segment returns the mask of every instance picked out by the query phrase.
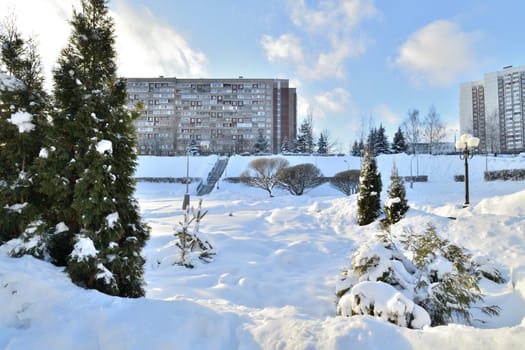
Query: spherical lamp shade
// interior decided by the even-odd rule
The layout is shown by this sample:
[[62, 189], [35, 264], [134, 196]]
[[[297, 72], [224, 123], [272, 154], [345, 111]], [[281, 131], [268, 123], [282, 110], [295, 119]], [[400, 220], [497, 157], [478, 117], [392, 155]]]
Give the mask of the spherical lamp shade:
[[460, 140], [464, 146], [465, 143], [468, 143], [469, 139], [473, 138], [471, 134], [464, 134], [460, 136]]
[[468, 147], [473, 148], [477, 148], [479, 144], [480, 140], [478, 137], [473, 137], [469, 139], [467, 145], [468, 143]]

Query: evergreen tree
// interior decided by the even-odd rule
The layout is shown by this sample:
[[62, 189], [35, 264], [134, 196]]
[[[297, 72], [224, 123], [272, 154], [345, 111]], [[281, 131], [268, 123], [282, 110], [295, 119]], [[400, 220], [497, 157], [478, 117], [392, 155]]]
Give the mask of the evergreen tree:
[[268, 141], [265, 136], [264, 131], [263, 129], [259, 129], [258, 132], [258, 136], [254, 144], [254, 147], [255, 153], [262, 153], [267, 152], [269, 144]]
[[149, 235], [147, 226], [141, 222], [138, 205], [133, 196], [135, 184], [132, 178], [136, 164], [134, 120], [138, 114], [126, 110], [126, 86], [124, 81], [116, 76], [114, 23], [108, 14], [107, 0], [81, 0], [81, 12], [75, 10], [71, 22], [72, 32], [67, 45], [62, 51], [54, 75], [54, 90], [56, 107], [53, 113], [53, 127], [47, 140], [46, 156], [40, 159], [38, 182], [40, 190], [48, 197], [49, 207], [43, 216], [46, 231], [39, 230], [46, 245], [47, 253], [55, 264], [64, 265], [75, 283], [88, 288], [95, 288], [105, 293], [127, 297], [139, 297], [144, 295], [143, 284], [143, 270], [144, 260], [140, 253]]
[[366, 146], [368, 150], [375, 154], [377, 154], [376, 152], [377, 136], [377, 130], [376, 128], [372, 128], [371, 130], [370, 128], [369, 134], [367, 140], [367, 144]]
[[292, 141], [287, 137], [285, 137], [282, 143], [281, 148], [281, 153], [285, 154], [288, 153], [295, 153], [295, 151], [294, 142]]
[[360, 176], [359, 190], [357, 198], [358, 212], [358, 224], [361, 226], [366, 225], [372, 222], [380, 215], [381, 209], [381, 203], [380, 196], [382, 188], [381, 177], [378, 171], [375, 157], [371, 151], [365, 149]]
[[320, 154], [327, 154], [328, 152], [328, 141], [325, 133], [322, 132], [318, 140], [317, 147], [317, 152]]
[[375, 153], [376, 155], [383, 154], [388, 154], [389, 152], [389, 143], [386, 136], [385, 132], [385, 128], [384, 128], [381, 123], [379, 129], [376, 130], [375, 137], [375, 143], [374, 147]]
[[0, 243], [19, 236], [35, 215], [39, 202], [31, 179], [33, 171], [32, 167], [35, 158], [37, 158], [42, 145], [43, 134], [47, 124], [46, 116], [48, 104], [48, 98], [43, 89], [43, 78], [41, 72], [41, 62], [33, 40], [24, 40], [18, 31], [12, 19], [8, 18], [3, 24], [3, 29], [0, 35], [0, 151], [0, 228]]
[[306, 119], [302, 121], [297, 137], [297, 151], [300, 153], [312, 153], [313, 151], [314, 140], [313, 139], [313, 132], [311, 123]]
[[361, 155], [360, 150], [359, 143], [355, 140], [351, 150], [351, 155], [354, 156], [359, 156]]
[[388, 191], [388, 199], [384, 206], [384, 210], [387, 222], [393, 224], [399, 221], [405, 215], [409, 208], [406, 198], [405, 199], [406, 193], [403, 178], [399, 177], [397, 168], [394, 162], [391, 175], [391, 180], [390, 185]]
[[404, 135], [400, 127], [399, 126], [394, 136], [392, 144], [392, 152], [395, 153], [403, 153], [408, 151], [408, 146], [405, 139]]

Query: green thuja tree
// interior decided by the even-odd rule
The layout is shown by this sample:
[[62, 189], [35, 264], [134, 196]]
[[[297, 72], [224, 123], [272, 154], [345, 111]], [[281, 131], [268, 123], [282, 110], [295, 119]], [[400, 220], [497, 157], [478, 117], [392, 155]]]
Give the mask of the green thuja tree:
[[376, 160], [372, 152], [368, 150], [365, 150], [361, 170], [359, 187], [357, 199], [358, 213], [358, 224], [362, 226], [373, 222], [381, 214], [381, 201], [380, 196], [382, 188], [381, 176], [377, 168]]
[[42, 144], [42, 140], [47, 121], [48, 98], [43, 88], [43, 77], [41, 73], [41, 63], [34, 40], [25, 40], [18, 31], [12, 17], [8, 17], [1, 25], [0, 38], [0, 244], [10, 239], [19, 237], [24, 229], [35, 216], [40, 201], [31, 180], [33, 173], [32, 165], [39, 154]]
[[40, 190], [46, 197], [49, 204], [48, 210], [43, 214], [44, 232], [37, 230], [45, 243], [47, 254], [55, 264], [65, 266], [73, 281], [79, 285], [88, 288], [95, 288], [105, 293], [127, 297], [139, 297], [144, 295], [143, 270], [144, 260], [140, 253], [150, 235], [147, 226], [141, 222], [138, 205], [133, 196], [135, 184], [132, 178], [136, 164], [134, 120], [138, 115], [126, 109], [126, 85], [124, 80], [117, 77], [114, 23], [108, 12], [107, 0], [81, 0], [81, 11], [75, 10], [71, 21], [72, 31], [67, 45], [62, 51], [58, 61], [58, 67], [53, 71], [55, 108], [52, 114], [53, 126], [46, 140], [45, 156], [40, 158], [37, 182]]
[[391, 180], [390, 185], [388, 191], [388, 199], [384, 205], [384, 209], [386, 220], [389, 224], [394, 224], [403, 218], [409, 208], [406, 198], [406, 192], [403, 179], [399, 177], [397, 168], [394, 162], [391, 175]]

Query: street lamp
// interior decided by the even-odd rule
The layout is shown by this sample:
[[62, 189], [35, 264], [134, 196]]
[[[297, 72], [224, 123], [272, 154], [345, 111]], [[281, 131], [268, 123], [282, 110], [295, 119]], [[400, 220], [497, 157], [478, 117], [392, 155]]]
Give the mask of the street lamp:
[[455, 145], [456, 149], [459, 153], [460, 159], [464, 160], [464, 168], [465, 198], [465, 202], [463, 207], [469, 207], [469, 179], [468, 164], [468, 160], [473, 158], [475, 149], [479, 146], [480, 139], [469, 134], [463, 134], [460, 138]]
[[186, 169], [186, 192], [184, 195], [183, 203], [182, 208], [184, 210], [188, 209], [187, 208], [190, 204], [189, 184], [189, 162], [190, 146], [188, 146], [187, 150]]

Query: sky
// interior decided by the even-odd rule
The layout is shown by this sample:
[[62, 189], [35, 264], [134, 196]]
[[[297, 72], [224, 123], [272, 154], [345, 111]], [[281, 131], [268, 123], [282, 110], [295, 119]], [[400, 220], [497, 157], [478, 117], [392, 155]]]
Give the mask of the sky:
[[[525, 11], [525, 2], [518, 0], [444, 0], [440, 1], [392, 0], [223, 0], [162, 1], [158, 0], [110, 0], [110, 8], [116, 27], [117, 62], [120, 76], [131, 77], [227, 78], [242, 76], [246, 78], [288, 78], [298, 94], [298, 125], [311, 110], [315, 136], [326, 130], [339, 151], [347, 152], [351, 144], [374, 127], [384, 126], [390, 139], [406, 118], [409, 110], [418, 109], [422, 120], [433, 105], [446, 127], [446, 141], [452, 141], [459, 132], [459, 83], [483, 79], [483, 74], [499, 70], [508, 65], [519, 66], [524, 64], [522, 45], [522, 15]], [[19, 31], [37, 38], [49, 85], [52, 68], [70, 33], [69, 20], [73, 7], [79, 8], [79, 0], [0, 0], [0, 14], [14, 11]]]

